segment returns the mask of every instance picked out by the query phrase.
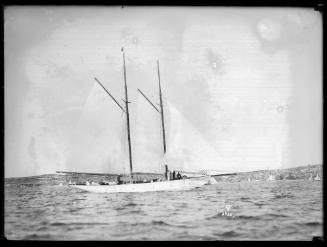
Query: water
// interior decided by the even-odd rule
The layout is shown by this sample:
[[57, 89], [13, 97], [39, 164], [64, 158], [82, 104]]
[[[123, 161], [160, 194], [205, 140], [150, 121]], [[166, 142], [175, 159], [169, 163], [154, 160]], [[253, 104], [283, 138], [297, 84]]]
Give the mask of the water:
[[[86, 192], [67, 186], [59, 186], [59, 182], [48, 177], [5, 179], [5, 234], [8, 239], [53, 240], [312, 240], [312, 236], [322, 236], [322, 181], [310, 181], [304, 180], [261, 182], [220, 182], [214, 185], [208, 185], [191, 191], [171, 192], [133, 193], [109, 194], [98, 194]], [[227, 204], [231, 206], [230, 212], [234, 216], [222, 216]]]

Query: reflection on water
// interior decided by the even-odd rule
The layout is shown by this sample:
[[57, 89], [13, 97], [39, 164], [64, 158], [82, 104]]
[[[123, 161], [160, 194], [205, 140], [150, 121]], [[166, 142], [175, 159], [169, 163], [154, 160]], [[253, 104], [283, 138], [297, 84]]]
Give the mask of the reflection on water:
[[[14, 178], [5, 180], [5, 234], [8, 239], [76, 240], [311, 240], [313, 236], [322, 236], [322, 181], [309, 181], [305, 180], [262, 182], [251, 183], [247, 182], [219, 182], [218, 184], [205, 186], [191, 191], [169, 192], [99, 194], [84, 192], [68, 186], [59, 186], [59, 182], [52, 179], [18, 178]], [[231, 215], [223, 214], [227, 206]]]

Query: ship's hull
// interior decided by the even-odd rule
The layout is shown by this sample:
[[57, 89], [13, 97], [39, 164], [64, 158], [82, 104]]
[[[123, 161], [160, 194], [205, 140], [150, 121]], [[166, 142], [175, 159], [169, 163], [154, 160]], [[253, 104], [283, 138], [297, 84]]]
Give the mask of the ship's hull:
[[142, 192], [165, 191], [169, 191], [190, 190], [202, 186], [206, 184], [211, 184], [213, 179], [209, 176], [204, 176], [204, 177], [185, 179], [167, 181], [147, 183], [132, 184], [112, 185], [72, 185], [72, 187], [91, 192], [100, 193], [113, 193], [134, 192]]

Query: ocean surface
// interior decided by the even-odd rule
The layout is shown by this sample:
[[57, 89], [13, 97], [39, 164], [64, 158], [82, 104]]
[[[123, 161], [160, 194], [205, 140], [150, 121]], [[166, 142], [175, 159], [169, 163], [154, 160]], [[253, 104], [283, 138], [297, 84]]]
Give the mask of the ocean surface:
[[[228, 240], [306, 240], [311, 241], [313, 236], [323, 236], [323, 228], [322, 181], [295, 180], [287, 181], [224, 182], [219, 182], [214, 185], [208, 185], [189, 191], [169, 192], [98, 194], [82, 191], [65, 185], [60, 187], [58, 180], [50, 175], [35, 177], [5, 179], [5, 237], [12, 240]], [[231, 216], [223, 215], [226, 210]]]

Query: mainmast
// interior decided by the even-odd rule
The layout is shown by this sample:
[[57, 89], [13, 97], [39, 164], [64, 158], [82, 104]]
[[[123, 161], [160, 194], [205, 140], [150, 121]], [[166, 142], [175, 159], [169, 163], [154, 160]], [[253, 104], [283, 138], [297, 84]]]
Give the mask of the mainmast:
[[[157, 68], [159, 83], [159, 94], [160, 106], [160, 110], [153, 104], [143, 92], [139, 89], [138, 90], [142, 95], [150, 104], [157, 112], [161, 114], [162, 135], [163, 137], [163, 147], [164, 155], [166, 152], [166, 140], [165, 133], [164, 118], [163, 105], [162, 98], [162, 94], [160, 78], [159, 62], [157, 59]], [[168, 167], [166, 164], [165, 167], [165, 174], [167, 180], [168, 169]]]
[[166, 153], [166, 143], [165, 134], [164, 117], [163, 108], [162, 99], [162, 95], [160, 79], [159, 61], [160, 60], [157, 60], [158, 79], [159, 81], [159, 91], [160, 105], [161, 111], [160, 109], [161, 114], [162, 130], [163, 139], [163, 143], [164, 153]]
[[130, 103], [128, 100], [128, 94], [126, 78], [126, 71], [125, 60], [125, 56], [123, 48], [121, 50], [123, 54], [123, 63], [124, 75], [124, 79], [125, 97], [125, 107], [127, 123], [127, 129], [128, 139], [129, 155], [130, 173], [132, 177], [132, 171], [133, 173], [132, 166], [132, 154], [131, 145], [130, 130], [129, 115], [129, 111], [128, 104]]
[[144, 93], [139, 89], [138, 90], [142, 95], [150, 104], [157, 112], [161, 114], [162, 133], [163, 137], [163, 143], [164, 155], [166, 152], [166, 141], [165, 134], [164, 117], [163, 109], [162, 96], [161, 86], [160, 77], [159, 62], [157, 59], [157, 67], [159, 83], [159, 94], [160, 106], [160, 110], [158, 110], [156, 106], [152, 103]]

